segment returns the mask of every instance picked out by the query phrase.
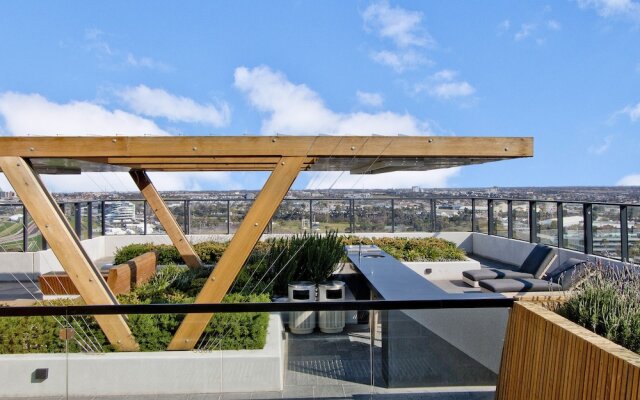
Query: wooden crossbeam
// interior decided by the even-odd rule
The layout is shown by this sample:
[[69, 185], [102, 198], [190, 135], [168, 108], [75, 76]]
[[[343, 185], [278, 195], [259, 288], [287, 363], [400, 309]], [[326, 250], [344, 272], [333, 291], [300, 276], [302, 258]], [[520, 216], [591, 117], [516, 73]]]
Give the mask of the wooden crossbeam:
[[[95, 305], [108, 305], [119, 304], [97, 268], [82, 247], [80, 241], [54, 200], [28, 162], [20, 157], [0, 157], [0, 167], [43, 235], [51, 249], [74, 284], [86, 304]], [[97, 315], [95, 318], [111, 344], [119, 351], [138, 351], [139, 347], [122, 315]]]
[[[195, 269], [203, 266], [202, 262], [179, 225], [154, 186], [144, 170], [131, 170], [130, 175], [148, 203], [166, 232], [172, 242], [189, 268]], [[186, 214], [184, 218], [189, 218]]]
[[[214, 303], [221, 302], [267, 226], [297, 176], [305, 158], [301, 157], [283, 157], [273, 171], [245, 217], [221, 258], [200, 292], [196, 298], [195, 303]], [[210, 320], [213, 314], [187, 314], [168, 347], [169, 350], [188, 350], [193, 349]]]

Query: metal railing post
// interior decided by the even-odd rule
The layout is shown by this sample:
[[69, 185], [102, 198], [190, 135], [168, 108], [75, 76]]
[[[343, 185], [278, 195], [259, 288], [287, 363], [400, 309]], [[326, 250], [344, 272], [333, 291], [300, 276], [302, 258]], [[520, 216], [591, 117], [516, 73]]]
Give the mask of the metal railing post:
[[593, 235], [592, 212], [592, 203], [583, 203], [584, 236], [584, 252], [587, 254], [593, 254]]
[[184, 210], [184, 232], [186, 235], [190, 234], [190, 201], [188, 200], [184, 200], [183, 206]]
[[395, 233], [395, 200], [393, 199], [391, 199], [391, 232], [394, 233]]
[[105, 205], [105, 201], [101, 201], [101, 211], [100, 209], [101, 215], [101, 235], [104, 236], [106, 235], [106, 224]]
[[436, 200], [432, 198], [431, 200], [430, 198], [430, 220], [431, 232], [436, 232]]
[[350, 218], [349, 216], [350, 222], [350, 229], [351, 233], [354, 233], [355, 231], [355, 201], [354, 199], [350, 199], [349, 204], [350, 202]]
[[628, 231], [628, 210], [626, 205], [620, 205], [620, 226], [621, 248], [621, 259], [624, 263], [629, 261]]
[[557, 212], [556, 216], [557, 220], [557, 247], [559, 248], [563, 248], [564, 246], [564, 235], [563, 218], [564, 214], [563, 209], [563, 203], [561, 202], [557, 202], [556, 207], [557, 205]]
[[508, 215], [507, 222], [507, 237], [510, 239], [514, 238], [513, 237], [513, 225], [514, 220], [513, 211], [512, 200], [508, 200], [507, 202], [507, 206], [508, 210], [507, 211]]
[[92, 219], [93, 217], [92, 202], [87, 202], [87, 237], [88, 239], [92, 239], [93, 235], [93, 223]]
[[75, 202], [74, 205], [74, 229], [79, 239], [82, 239], [82, 222], [81, 205], [79, 202]]
[[494, 216], [494, 208], [493, 199], [488, 199], [487, 202], [487, 217], [488, 227], [487, 231], [488, 235], [495, 235]]
[[537, 232], [537, 205], [536, 201], [529, 201], [529, 233], [530, 237], [529, 239], [530, 243], [538, 243]]
[[472, 223], [471, 232], [477, 232], [476, 225], [477, 221], [476, 214], [476, 199], [474, 198], [471, 199], [472, 210], [471, 223]]

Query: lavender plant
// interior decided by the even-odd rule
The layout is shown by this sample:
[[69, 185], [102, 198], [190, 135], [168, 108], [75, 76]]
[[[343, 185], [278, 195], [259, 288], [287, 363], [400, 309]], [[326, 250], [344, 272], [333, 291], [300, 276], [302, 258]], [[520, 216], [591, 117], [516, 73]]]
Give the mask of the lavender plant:
[[640, 267], [632, 265], [616, 266], [607, 264], [597, 263], [588, 265], [577, 273], [581, 276], [571, 278], [582, 282], [578, 288], [567, 301], [558, 308], [558, 313], [594, 332], [637, 353], [640, 353]]

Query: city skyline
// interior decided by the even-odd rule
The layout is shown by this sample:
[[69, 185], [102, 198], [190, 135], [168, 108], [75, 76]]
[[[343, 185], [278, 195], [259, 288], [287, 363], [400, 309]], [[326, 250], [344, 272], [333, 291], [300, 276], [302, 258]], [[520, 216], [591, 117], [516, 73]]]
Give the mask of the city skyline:
[[[638, 47], [640, 6], [636, 1], [615, 2], [584, 0], [562, 2], [434, 3], [392, 1], [255, 3], [251, 2], [191, 3], [186, 6], [158, 2], [153, 8], [143, 3], [80, 4], [3, 3], [0, 8], [6, 22], [0, 26], [0, 49], [9, 62], [0, 66], [0, 135], [54, 134], [69, 135], [94, 134], [216, 135], [241, 134], [368, 134], [534, 136], [534, 158], [422, 173], [395, 174], [384, 178], [351, 176], [347, 173], [302, 174], [293, 189], [337, 189], [443, 187], [640, 185], [640, 169], [635, 161], [640, 145], [636, 135], [640, 121], [640, 52]], [[153, 174], [160, 190], [257, 189], [267, 177], [264, 173]], [[135, 190], [127, 175], [115, 173], [44, 177], [52, 191], [106, 191]], [[9, 190], [5, 179], [0, 175], [0, 189]]]

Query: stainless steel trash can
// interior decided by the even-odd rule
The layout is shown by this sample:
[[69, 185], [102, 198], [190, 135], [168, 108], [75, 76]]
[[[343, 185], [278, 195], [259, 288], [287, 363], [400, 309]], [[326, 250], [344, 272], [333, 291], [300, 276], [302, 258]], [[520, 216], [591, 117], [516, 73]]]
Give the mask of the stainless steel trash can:
[[[319, 327], [322, 333], [337, 333], [342, 332], [345, 326], [345, 311], [319, 311]], [[345, 283], [341, 281], [329, 281], [318, 284], [319, 301], [343, 301], [345, 297]]]
[[[316, 320], [315, 311], [300, 311], [296, 312], [289, 312], [289, 328], [292, 333], [297, 334], [308, 334], [313, 332], [316, 324]], [[305, 281], [299, 281], [297, 282], [293, 282], [288, 285], [288, 297], [289, 301], [293, 302], [316, 301], [316, 287], [313, 282]]]

